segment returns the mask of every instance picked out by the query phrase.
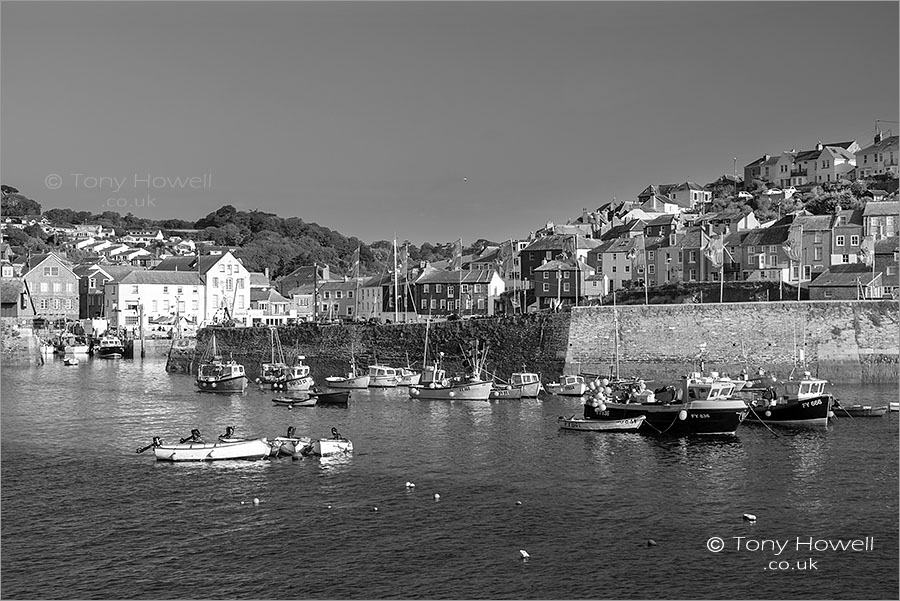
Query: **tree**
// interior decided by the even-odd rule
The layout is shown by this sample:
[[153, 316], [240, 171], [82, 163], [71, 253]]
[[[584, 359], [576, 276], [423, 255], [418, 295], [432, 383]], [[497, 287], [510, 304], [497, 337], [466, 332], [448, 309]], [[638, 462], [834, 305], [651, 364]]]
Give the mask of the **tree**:
[[10, 216], [41, 215], [41, 205], [37, 202], [17, 192], [5, 193], [2, 196], [2, 201], [0, 201], [0, 211], [3, 215]]

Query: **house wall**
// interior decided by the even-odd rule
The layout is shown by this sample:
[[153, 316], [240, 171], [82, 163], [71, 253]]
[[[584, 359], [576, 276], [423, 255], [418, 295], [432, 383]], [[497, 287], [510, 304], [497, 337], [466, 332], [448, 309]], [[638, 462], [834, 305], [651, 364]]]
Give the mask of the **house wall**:
[[[36, 315], [51, 318], [79, 319], [79, 298], [78, 277], [68, 268], [57, 259], [51, 256], [24, 276], [29, 294], [33, 302]], [[56, 268], [58, 275], [44, 275], [44, 267]]]
[[194, 286], [181, 284], [134, 284], [111, 282], [104, 285], [106, 301], [106, 316], [110, 319], [110, 327], [139, 327], [140, 315], [140, 305], [143, 304], [144, 327], [146, 328], [150, 319], [172, 316], [177, 313], [190, 320], [203, 320], [203, 285]]
[[[202, 319], [211, 323], [220, 307], [227, 307], [233, 320], [244, 322], [249, 319], [250, 299], [250, 273], [231, 253], [226, 253], [205, 275], [205, 284], [203, 293], [204, 303], [200, 306], [203, 313]], [[232, 282], [229, 290], [228, 283], [229, 278]]]

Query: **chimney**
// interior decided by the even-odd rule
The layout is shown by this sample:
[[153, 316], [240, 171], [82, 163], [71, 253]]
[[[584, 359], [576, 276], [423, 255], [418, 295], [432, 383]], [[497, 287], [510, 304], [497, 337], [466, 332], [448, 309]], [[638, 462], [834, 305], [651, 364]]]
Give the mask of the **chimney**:
[[766, 162], [767, 161], [771, 158], [769, 154], [764, 154], [764, 158]]
[[265, 266], [264, 273], [267, 280], [268, 281], [269, 279], [269, 268]]
[[876, 131], [874, 138], [874, 144], [878, 144], [880, 143], [882, 139], [882, 135], [880, 131]]

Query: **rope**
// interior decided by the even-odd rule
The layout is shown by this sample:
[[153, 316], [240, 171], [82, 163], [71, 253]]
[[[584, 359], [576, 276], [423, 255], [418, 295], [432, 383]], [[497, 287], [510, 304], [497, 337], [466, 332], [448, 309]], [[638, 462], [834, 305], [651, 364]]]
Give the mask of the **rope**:
[[765, 421], [760, 418], [758, 414], [755, 411], [752, 406], [748, 405], [747, 406], [748, 408], [756, 417], [775, 437], [779, 437], [779, 435], [772, 430]]
[[678, 420], [678, 415], [677, 412], [673, 420], [665, 430], [660, 430], [657, 428], [647, 419], [644, 420], [644, 423], [649, 426], [655, 430], [660, 434], [665, 434]]

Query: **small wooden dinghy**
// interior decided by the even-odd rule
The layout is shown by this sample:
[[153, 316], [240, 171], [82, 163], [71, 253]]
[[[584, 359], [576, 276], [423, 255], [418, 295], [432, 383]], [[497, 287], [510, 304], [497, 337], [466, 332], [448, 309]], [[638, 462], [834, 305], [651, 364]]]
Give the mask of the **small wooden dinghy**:
[[289, 425], [286, 437], [276, 437], [269, 442], [271, 450], [271, 456], [293, 456], [299, 454], [302, 449], [307, 445], [311, 443], [310, 437], [295, 437], [295, 428]]
[[232, 460], [259, 460], [268, 457], [271, 452], [271, 448], [266, 438], [250, 439], [220, 439], [215, 442], [202, 442], [199, 430], [194, 429], [190, 437], [183, 439], [177, 444], [165, 444], [160, 437], [154, 437], [152, 444], [136, 450], [140, 454], [153, 447], [155, 457], [159, 461], [184, 462], [195, 461]]
[[324, 389], [326, 390], [309, 391], [310, 398], [315, 399], [317, 405], [326, 405], [347, 406], [350, 396], [350, 390], [334, 390]]
[[866, 405], [861, 405], [857, 404], [849, 406], [845, 406], [837, 404], [833, 408], [834, 417], [851, 417], [855, 418], [860, 417], [882, 417], [886, 415], [889, 408], [888, 406], [874, 407]]
[[573, 416], [568, 418], [560, 416], [557, 421], [561, 429], [586, 431], [622, 432], [633, 431], [637, 431], [645, 419], [645, 416], [641, 415], [633, 418], [617, 419], [584, 419]]
[[272, 399], [276, 405], [286, 406], [290, 408], [295, 407], [308, 407], [315, 406], [317, 401], [315, 397], [307, 397], [302, 399], [289, 397], [277, 397]]
[[300, 453], [304, 455], [313, 455], [325, 457], [335, 455], [347, 454], [353, 452], [353, 445], [351, 441], [341, 436], [341, 435], [334, 426], [331, 430], [333, 437], [314, 440], [301, 449]]

